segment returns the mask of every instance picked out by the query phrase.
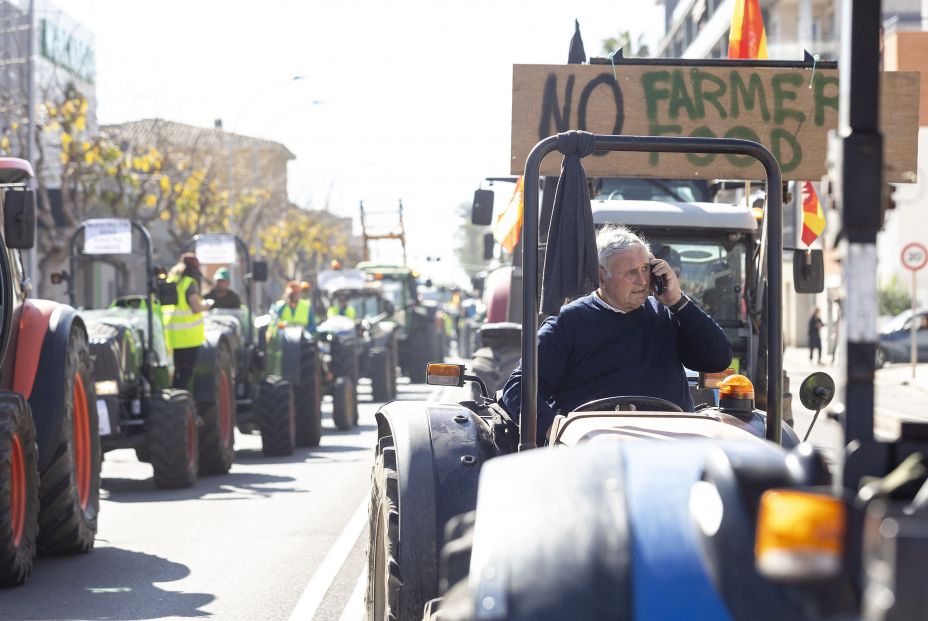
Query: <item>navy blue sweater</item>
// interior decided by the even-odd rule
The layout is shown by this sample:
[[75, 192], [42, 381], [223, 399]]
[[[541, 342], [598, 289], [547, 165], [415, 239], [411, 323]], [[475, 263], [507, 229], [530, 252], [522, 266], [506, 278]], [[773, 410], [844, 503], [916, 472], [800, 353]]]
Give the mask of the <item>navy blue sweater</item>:
[[[732, 361], [731, 346], [720, 326], [692, 301], [675, 314], [652, 297], [638, 309], [622, 314], [609, 309], [592, 293], [562, 307], [559, 315], [545, 320], [538, 332], [539, 389], [538, 404], [538, 432], [540, 444], [558, 411], [565, 413], [591, 400], [612, 396], [633, 395], [658, 397], [675, 403], [686, 411], [693, 411], [694, 407], [683, 366], [695, 371], [716, 372], [725, 370]], [[521, 390], [522, 376], [520, 363], [503, 388], [503, 405], [517, 421], [521, 407]]]

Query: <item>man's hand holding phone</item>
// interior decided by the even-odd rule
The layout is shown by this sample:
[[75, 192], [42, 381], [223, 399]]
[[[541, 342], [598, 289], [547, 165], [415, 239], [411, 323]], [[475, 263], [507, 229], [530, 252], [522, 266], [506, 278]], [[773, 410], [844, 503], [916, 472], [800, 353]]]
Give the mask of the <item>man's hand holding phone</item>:
[[652, 276], [651, 283], [651, 289], [656, 298], [665, 306], [670, 307], [679, 301], [682, 297], [682, 293], [678, 277], [674, 271], [665, 260], [652, 258], [650, 262]]

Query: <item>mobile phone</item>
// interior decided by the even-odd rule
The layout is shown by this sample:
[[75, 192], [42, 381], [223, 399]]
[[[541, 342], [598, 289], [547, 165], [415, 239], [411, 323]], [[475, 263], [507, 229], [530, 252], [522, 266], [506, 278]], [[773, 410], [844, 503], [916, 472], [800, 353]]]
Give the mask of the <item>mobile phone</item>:
[[651, 275], [651, 287], [654, 292], [657, 296], [661, 295], [664, 291], [666, 287], [666, 280], [664, 276], [659, 276], [655, 275], [652, 270]]

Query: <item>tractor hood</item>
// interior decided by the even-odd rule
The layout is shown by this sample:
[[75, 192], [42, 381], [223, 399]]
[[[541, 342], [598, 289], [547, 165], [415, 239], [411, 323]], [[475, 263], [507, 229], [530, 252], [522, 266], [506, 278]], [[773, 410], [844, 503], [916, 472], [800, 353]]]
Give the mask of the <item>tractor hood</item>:
[[[704, 438], [719, 440], [765, 441], [766, 415], [762, 411], [754, 410], [747, 416], [734, 416], [713, 407], [704, 409], [697, 413], [674, 413], [663, 411], [648, 412], [644, 411], [593, 411], [573, 412], [566, 416], [556, 417], [551, 433], [557, 445], [571, 446], [604, 441], [669, 440]], [[792, 428], [784, 424], [782, 438], [783, 446], [788, 449], [799, 445], [799, 440]]]
[[354, 320], [344, 316], [337, 315], [327, 319], [317, 326], [317, 332], [327, 334], [332, 334], [339, 337], [347, 337], [356, 335], [356, 325]]

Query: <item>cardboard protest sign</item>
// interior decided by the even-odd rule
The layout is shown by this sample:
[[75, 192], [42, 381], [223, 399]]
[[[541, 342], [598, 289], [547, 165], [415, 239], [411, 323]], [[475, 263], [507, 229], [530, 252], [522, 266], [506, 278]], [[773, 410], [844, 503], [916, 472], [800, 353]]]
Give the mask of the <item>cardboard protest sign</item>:
[[[836, 69], [767, 67], [645, 65], [624, 64], [612, 65], [514, 65], [513, 76], [511, 173], [522, 174], [529, 150], [541, 139], [573, 128], [600, 134], [726, 137], [754, 140], [768, 147], [779, 160], [784, 179], [818, 180], [825, 174], [828, 131], [838, 127], [838, 77]], [[590, 176], [634, 176], [638, 177], [764, 179], [763, 168], [749, 157], [731, 155], [610, 153], [588, 156], [583, 163]], [[915, 72], [886, 72], [881, 75], [881, 119], [887, 182], [914, 182], [916, 176], [919, 74]], [[542, 175], [559, 175], [560, 157], [553, 153], [543, 161]]]

